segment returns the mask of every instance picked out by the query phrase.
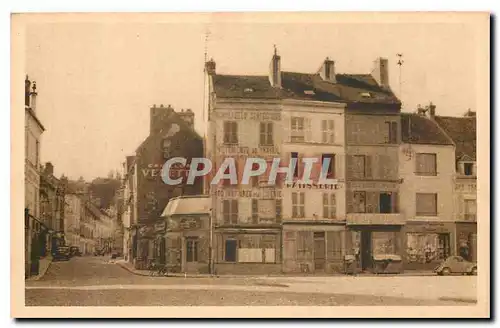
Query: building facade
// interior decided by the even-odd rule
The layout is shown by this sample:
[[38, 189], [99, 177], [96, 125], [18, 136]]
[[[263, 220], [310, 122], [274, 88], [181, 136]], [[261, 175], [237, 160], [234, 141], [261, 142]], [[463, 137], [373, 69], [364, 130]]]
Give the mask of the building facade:
[[69, 246], [73, 246], [80, 247], [81, 245], [80, 235], [82, 220], [83, 215], [84, 217], [84, 208], [83, 204], [82, 195], [76, 192], [68, 191], [65, 195], [65, 218], [64, 230], [67, 243]]
[[456, 228], [454, 246], [456, 250], [456, 254], [461, 256], [470, 261], [477, 261], [477, 176], [478, 172], [476, 160], [476, 119], [475, 112], [468, 110], [463, 117], [447, 117], [434, 115], [433, 119], [450, 137], [453, 141], [455, 145], [454, 172], [455, 172], [453, 199], [453, 218]]
[[25, 277], [38, 273], [38, 260], [43, 250], [42, 245], [45, 245], [45, 237], [41, 234], [49, 229], [40, 221], [40, 203], [39, 199], [40, 177], [40, 152], [41, 136], [45, 129], [36, 114], [36, 99], [37, 95], [35, 82], [32, 83], [26, 75], [25, 86], [25, 165], [24, 169], [25, 177]]
[[[203, 141], [194, 129], [194, 113], [190, 110], [175, 111], [171, 106], [165, 107], [161, 104], [160, 108], [155, 106], [150, 109], [150, 134], [136, 151], [135, 158], [129, 169], [131, 182], [131, 211], [133, 219], [131, 223], [132, 249], [132, 259], [136, 268], [146, 268], [153, 260], [165, 264], [165, 247], [164, 236], [165, 232], [162, 226], [161, 214], [171, 198], [183, 195], [198, 195], [202, 193], [203, 179], [197, 179], [193, 185], [188, 185], [184, 181], [177, 185], [169, 185], [164, 182], [161, 174], [164, 163], [170, 158], [179, 157], [186, 158], [188, 166], [192, 158], [198, 158], [203, 156]], [[183, 167], [180, 171], [185, 172]]]
[[[423, 114], [410, 114], [404, 113], [402, 117], [402, 142], [400, 146], [400, 174], [402, 178], [400, 204], [407, 221], [404, 230], [405, 234], [403, 245], [405, 252], [403, 261], [406, 270], [432, 270], [442, 261], [451, 255], [456, 254], [455, 239], [456, 240], [453, 201], [455, 168], [455, 147], [450, 137], [438, 126], [434, 120]], [[432, 104], [429, 109], [434, 112], [435, 108]]]

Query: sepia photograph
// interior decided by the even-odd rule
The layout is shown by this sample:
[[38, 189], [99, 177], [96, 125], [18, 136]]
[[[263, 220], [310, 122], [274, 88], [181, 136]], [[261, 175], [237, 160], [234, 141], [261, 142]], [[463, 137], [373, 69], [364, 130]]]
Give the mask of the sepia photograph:
[[13, 317], [156, 317], [333, 317], [487, 318], [490, 314], [490, 16], [487, 12], [339, 13], [233, 13], [20, 13], [11, 15], [11, 311]]

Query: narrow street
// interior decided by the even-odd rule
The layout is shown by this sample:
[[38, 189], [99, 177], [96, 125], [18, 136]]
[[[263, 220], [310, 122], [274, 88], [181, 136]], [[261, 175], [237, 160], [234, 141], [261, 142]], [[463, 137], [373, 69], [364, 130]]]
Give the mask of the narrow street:
[[[208, 278], [151, 277], [135, 275], [113, 262], [107, 257], [77, 257], [65, 262], [53, 262], [45, 275], [37, 281], [27, 281], [25, 293], [27, 306], [163, 306], [172, 305], [176, 306], [255, 305], [319, 305], [324, 306], [347, 305], [464, 305], [474, 305], [476, 287], [476, 277], [457, 276], [445, 277], [430, 276], [422, 277], [403, 276], [399, 277], [349, 277], [345, 276], [325, 277], [230, 277]], [[415, 284], [419, 284], [422, 288], [414, 289]]]

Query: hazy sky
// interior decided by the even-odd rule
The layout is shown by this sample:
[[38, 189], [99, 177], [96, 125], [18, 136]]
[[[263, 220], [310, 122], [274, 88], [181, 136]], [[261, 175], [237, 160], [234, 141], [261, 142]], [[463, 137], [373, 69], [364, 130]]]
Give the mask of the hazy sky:
[[[26, 70], [30, 77], [37, 82], [38, 96], [37, 113], [46, 129], [42, 138], [42, 162], [52, 161], [58, 176], [63, 173], [71, 178], [106, 176], [111, 169], [118, 169], [126, 155], [131, 155], [149, 132], [149, 107], [154, 104], [172, 105], [175, 109], [190, 108], [195, 112], [197, 130], [202, 126], [204, 41], [207, 25], [203, 23], [161, 23], [132, 21], [115, 23], [54, 23], [32, 24], [27, 28], [26, 51]], [[461, 115], [469, 108], [475, 109], [475, 94], [476, 66], [474, 48], [474, 31], [462, 24], [323, 24], [252, 24], [242, 23], [211, 23], [208, 53], [216, 61], [218, 73], [235, 74], [267, 74], [274, 43], [282, 58], [282, 70], [313, 73], [317, 71], [325, 57], [335, 60], [337, 73], [370, 73], [373, 61], [378, 55], [389, 59], [390, 84], [395, 92], [399, 95], [399, 72], [396, 53], [404, 53], [402, 98], [406, 111], [414, 110], [418, 104], [436, 103], [438, 115]]]

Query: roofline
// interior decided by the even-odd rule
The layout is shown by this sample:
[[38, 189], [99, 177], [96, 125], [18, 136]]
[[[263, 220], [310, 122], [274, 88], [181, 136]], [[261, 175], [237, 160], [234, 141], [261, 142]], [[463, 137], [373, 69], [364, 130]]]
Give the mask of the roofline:
[[39, 126], [43, 132], [45, 131], [45, 127], [43, 126], [41, 122], [36, 115], [34, 111], [31, 107], [25, 106], [25, 111], [29, 111], [27, 112], [32, 116]]

